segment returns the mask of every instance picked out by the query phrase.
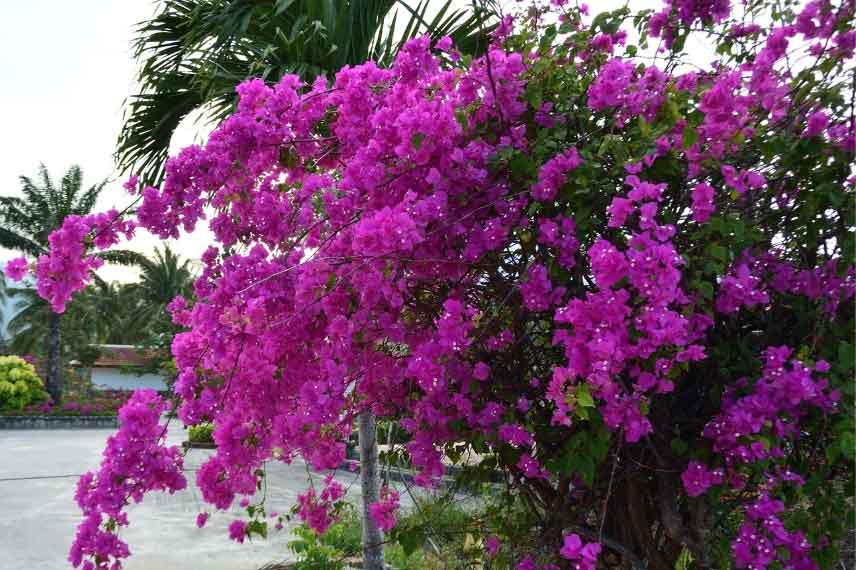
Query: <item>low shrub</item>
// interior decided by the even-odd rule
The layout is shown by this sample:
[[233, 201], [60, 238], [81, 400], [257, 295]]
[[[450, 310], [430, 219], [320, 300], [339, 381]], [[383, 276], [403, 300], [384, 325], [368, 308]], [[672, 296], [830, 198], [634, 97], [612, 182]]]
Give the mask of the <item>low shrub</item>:
[[[299, 559], [290, 567], [294, 570], [346, 570], [348, 562], [361, 557], [362, 551], [362, 525], [359, 514], [353, 505], [347, 503], [338, 522], [332, 524], [324, 535], [319, 536], [304, 523], [294, 528], [295, 538], [289, 542], [289, 548]], [[424, 560], [421, 550], [406, 552], [403, 546], [394, 541], [386, 544], [385, 549], [386, 564], [394, 570], [426, 570], [430, 567], [423, 564]]]
[[192, 443], [213, 443], [213, 432], [214, 426], [210, 423], [202, 423], [197, 425], [191, 426], [188, 429], [188, 440]]
[[305, 524], [298, 525], [293, 531], [295, 538], [289, 542], [289, 549], [299, 558], [293, 566], [293, 570], [345, 570], [345, 559], [361, 554], [361, 543], [362, 527], [353, 505], [347, 504], [342, 512], [340, 520], [329, 527], [326, 533], [320, 536]]
[[29, 404], [47, 398], [43, 383], [32, 364], [17, 356], [0, 356], [0, 408], [8, 408], [16, 410], [20, 410]]

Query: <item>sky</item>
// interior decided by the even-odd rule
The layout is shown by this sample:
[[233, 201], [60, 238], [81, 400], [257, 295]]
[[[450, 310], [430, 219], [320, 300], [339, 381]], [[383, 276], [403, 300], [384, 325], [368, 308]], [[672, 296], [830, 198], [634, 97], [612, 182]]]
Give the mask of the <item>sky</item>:
[[[121, 185], [127, 176], [115, 170], [112, 156], [121, 126], [123, 101], [134, 91], [136, 67], [131, 49], [134, 25], [155, 13], [155, 3], [151, 0], [0, 0], [5, 27], [0, 37], [0, 122], [3, 135], [0, 139], [0, 195], [19, 195], [19, 175], [35, 176], [39, 163], [44, 163], [57, 181], [72, 163], [82, 166], [86, 186], [105, 179], [109, 181], [96, 210], [125, 207], [130, 202]], [[185, 257], [198, 258], [210, 242], [210, 232], [199, 230], [169, 245]], [[173, 152], [193, 142], [200, 142], [207, 129], [189, 121], [180, 127], [173, 140]], [[163, 242], [140, 230], [137, 237], [124, 247], [148, 254]], [[130, 269], [107, 266], [99, 271], [108, 280], [131, 281], [137, 273]], [[623, 4], [623, 0], [599, 0], [590, 2], [593, 11], [613, 9]], [[633, 0], [632, 9], [659, 7], [661, 0]], [[0, 248], [0, 263], [15, 255]]]
[[[69, 166], [77, 163], [82, 167], [85, 187], [105, 179], [110, 180], [96, 209], [123, 208], [130, 201], [122, 188], [123, 177], [115, 170], [112, 156], [122, 121], [123, 100], [135, 89], [135, 66], [131, 49], [134, 24], [153, 15], [155, 4], [149, 0], [86, 0], [74, 2], [63, 0], [0, 0], [5, 28], [0, 36], [0, 111], [0, 195], [18, 195], [20, 175], [35, 176], [40, 163], [44, 163], [57, 182]], [[198, 257], [207, 245], [207, 236], [192, 236], [171, 245], [187, 257]], [[142, 232], [127, 248], [149, 254], [160, 241]], [[190, 123], [177, 133], [173, 146], [179, 148], [194, 141], [198, 130]], [[132, 280], [136, 273], [125, 268], [108, 267], [100, 271], [107, 279]], [[15, 254], [0, 250], [0, 260], [8, 259]]]

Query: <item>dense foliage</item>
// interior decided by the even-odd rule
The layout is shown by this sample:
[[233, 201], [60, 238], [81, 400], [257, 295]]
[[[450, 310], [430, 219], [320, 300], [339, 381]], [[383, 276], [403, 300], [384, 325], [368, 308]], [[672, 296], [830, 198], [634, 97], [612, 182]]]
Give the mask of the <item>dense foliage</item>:
[[[205, 501], [222, 510], [243, 496], [249, 516], [229, 526], [234, 540], [268, 532], [264, 505], [249, 500], [260, 486], [265, 461], [302, 456], [318, 470], [339, 466], [355, 415], [369, 406], [379, 417], [398, 420], [409, 436], [401, 454], [418, 471], [417, 482], [432, 486], [444, 472], [443, 458], [481, 457], [470, 477], [503, 472], [509, 504], [525, 504], [521, 516], [485, 520], [485, 556], [518, 569], [622, 567], [672, 569], [678, 561], [709, 567], [810, 569], [830, 566], [853, 503], [845, 498], [853, 472], [853, 178], [853, 3], [816, 0], [806, 3], [753, 1], [733, 10], [730, 1], [673, 0], [661, 12], [633, 14], [626, 9], [593, 17], [561, 0], [502, 21], [484, 58], [461, 57], [450, 40], [411, 40], [387, 69], [369, 62], [308, 85], [289, 75], [272, 87], [257, 79], [238, 86], [239, 105], [201, 147], [191, 146], [169, 161], [163, 187], [128, 188], [142, 196], [136, 219], [103, 225], [95, 218], [69, 226], [36, 273], [58, 309], [82, 284], [66, 278], [89, 261], [80, 255], [92, 231], [96, 248], [110, 245], [134, 222], [167, 239], [207, 219], [219, 243], [205, 254], [192, 309], [180, 298], [169, 305], [175, 322], [190, 328], [172, 343], [178, 369], [179, 417], [188, 425], [214, 420], [217, 451], [196, 473]], [[135, 466], [132, 490], [104, 479], [129, 480], [107, 450], [108, 473], [85, 479], [87, 519], [73, 547], [104, 567], [127, 554], [123, 544], [101, 551], [88, 537], [128, 524], [122, 505], [149, 489], [176, 488], [179, 464], [150, 429], [145, 451], [166, 464]], [[300, 496], [300, 515], [319, 532], [331, 526], [344, 489], [331, 478]], [[716, 62], [696, 62], [684, 51], [688, 36], [718, 41]], [[386, 526], [397, 498], [388, 492], [374, 510]], [[645, 50], [651, 35], [661, 38], [662, 51]]]
[[[0, 197], [0, 246], [38, 258], [50, 250], [51, 234], [56, 230], [61, 232], [66, 219], [89, 215], [105, 186], [106, 180], [84, 189], [82, 172], [79, 166], [70, 166], [57, 185], [45, 166], [41, 165], [36, 179], [20, 176], [20, 196], [5, 195]], [[60, 400], [62, 384], [61, 374], [63, 353], [60, 314], [45, 310], [31, 324], [42, 331], [38, 336], [29, 335], [29, 340], [40, 339], [47, 358], [46, 388], [56, 402]], [[141, 257], [134, 252], [115, 249], [90, 256], [86, 267], [95, 268], [106, 262], [128, 265], [138, 261]], [[5, 275], [17, 282], [25, 275], [28, 265], [24, 258], [16, 258], [6, 265]], [[13, 333], [21, 333], [22, 318], [16, 323], [12, 323]], [[36, 304], [37, 308], [47, 309], [44, 304]], [[32, 352], [31, 345], [22, 351]], [[31, 328], [28, 323], [24, 325], [25, 330]], [[19, 343], [15, 348], [23, 350]]]
[[209, 423], [203, 423], [188, 427], [188, 441], [191, 443], [213, 443], [213, 425]]
[[[193, 267], [190, 261], [182, 259], [167, 246], [156, 250], [151, 258], [134, 255], [140, 274], [138, 280], [126, 283], [104, 281], [95, 274], [91, 274], [92, 282], [74, 296], [66, 306], [59, 327], [60, 334], [59, 353], [62, 362], [66, 364], [75, 359], [86, 366], [99, 357], [93, 345], [106, 344], [136, 345], [152, 354], [145, 368], [152, 372], [163, 372], [171, 367], [170, 348], [173, 337], [181, 328], [172, 323], [165, 309], [168, 303], [178, 294], [192, 300]], [[9, 350], [19, 354], [44, 355], [44, 339], [49, 335], [52, 309], [49, 303], [39, 296], [36, 290], [26, 284], [6, 289], [6, 296], [15, 313], [8, 324]], [[22, 278], [28, 267], [24, 260], [20, 258], [11, 262], [13, 274], [17, 262], [21, 267], [15, 277]], [[66, 369], [64, 391], [69, 389], [72, 381]]]
[[29, 404], [47, 398], [44, 389], [44, 384], [32, 364], [17, 356], [0, 356], [0, 409], [7, 408], [20, 410]]
[[167, 0], [159, 3], [154, 15], [138, 25], [133, 49], [138, 63], [139, 92], [128, 98], [124, 124], [119, 137], [116, 157], [121, 169], [134, 169], [148, 182], [162, 179], [172, 135], [184, 119], [196, 116], [219, 121], [233, 111], [236, 103], [235, 84], [248, 78], [260, 77], [273, 83], [292, 72], [309, 81], [318, 76], [330, 75], [346, 65], [356, 65], [368, 59], [388, 62], [406, 40], [421, 34], [430, 34], [436, 38], [449, 35], [470, 52], [482, 50], [487, 43], [485, 32], [491, 28], [486, 21], [493, 13], [493, 0], [474, 2], [474, 9], [454, 9], [452, 1], [362, 0]]

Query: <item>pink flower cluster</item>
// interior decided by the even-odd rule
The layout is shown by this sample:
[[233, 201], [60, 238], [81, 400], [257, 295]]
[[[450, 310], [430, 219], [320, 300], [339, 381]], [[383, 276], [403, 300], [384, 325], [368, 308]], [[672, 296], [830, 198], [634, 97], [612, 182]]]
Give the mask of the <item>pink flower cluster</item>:
[[545, 162], [540, 171], [538, 180], [531, 190], [533, 196], [536, 200], [543, 201], [548, 201], [554, 199], [559, 189], [564, 185], [568, 173], [579, 167], [583, 163], [576, 148], [572, 147]]
[[369, 513], [372, 519], [383, 531], [388, 532], [396, 525], [396, 514], [400, 506], [400, 495], [397, 491], [391, 490], [385, 486], [381, 490], [381, 496], [379, 500], [369, 505]]
[[167, 428], [159, 422], [161, 415], [169, 405], [152, 390], [136, 391], [119, 412], [120, 429], [108, 439], [103, 461], [98, 471], [85, 473], [78, 482], [75, 499], [83, 514], [83, 520], [80, 524], [69, 554], [69, 560], [74, 567], [86, 570], [115, 570], [121, 567], [121, 561], [130, 554], [127, 544], [118, 537], [119, 528], [129, 525], [125, 509], [131, 500], [138, 503], [148, 491], [176, 492], [186, 488], [186, 480], [182, 473], [183, 459], [178, 446], [165, 447], [163, 443]]
[[90, 273], [100, 267], [103, 263], [102, 259], [88, 254], [91, 244], [100, 249], [106, 249], [118, 243], [122, 233], [127, 240], [132, 237], [135, 227], [134, 222], [121, 218], [117, 210], [84, 216], [72, 215], [66, 217], [59, 229], [51, 233], [48, 239], [50, 247], [49, 253], [39, 257], [36, 264], [37, 290], [40, 296], [50, 302], [54, 311], [60, 313], [64, 312], [66, 304], [76, 292], [84, 288], [91, 278]]
[[747, 251], [741, 255], [722, 279], [715, 306], [719, 312], [730, 314], [742, 309], [751, 309], [769, 303], [772, 295], [797, 295], [821, 302], [829, 315], [834, 314], [839, 304], [850, 299], [856, 294], [856, 273], [852, 269], [841, 276], [838, 267], [838, 262], [834, 259], [812, 269], [800, 269], [792, 263], [779, 257], [774, 250], [758, 255], [753, 255]]
[[596, 542], [584, 543], [578, 534], [569, 534], [564, 536], [563, 545], [560, 551], [561, 558], [571, 561], [571, 568], [578, 570], [595, 570], [600, 553], [602, 548], [600, 544]]
[[614, 124], [619, 128], [635, 117], [641, 117], [650, 122], [653, 121], [658, 111], [665, 100], [665, 88], [669, 76], [655, 66], [648, 66], [640, 73], [633, 61], [614, 58], [601, 67], [595, 80], [588, 89], [588, 104], [591, 109], [598, 111], [610, 110], [615, 115]]
[[[555, 368], [547, 393], [555, 406], [553, 424], [570, 425], [575, 405], [568, 396], [583, 379], [595, 397], [603, 401], [602, 411], [607, 427], [623, 430], [626, 441], [635, 442], [652, 431], [650, 422], [641, 411], [645, 401], [655, 394], [671, 392], [674, 387], [668, 373], [676, 364], [703, 359], [705, 355], [703, 347], [694, 343], [708, 325], [703, 320], [691, 319], [682, 314], [681, 307], [690, 303], [680, 286], [682, 261], [671, 241], [676, 228], [656, 222], [658, 208], [665, 186], [640, 180], [636, 175], [629, 175], [625, 181], [631, 188], [626, 198], [615, 197], [610, 208], [610, 226], [633, 228], [626, 252], [605, 239], [599, 239], [589, 249], [588, 256], [594, 281], [599, 289], [583, 298], [574, 298], [556, 311], [555, 322], [573, 327], [555, 331], [554, 343], [564, 348], [568, 361], [567, 366]], [[630, 391], [622, 389], [619, 377], [626, 373], [634, 380]], [[649, 369], [643, 364], [658, 355]], [[644, 300], [641, 304], [632, 299]]]
[[14, 281], [21, 281], [27, 273], [29, 265], [26, 259], [22, 257], [18, 257], [11, 260], [6, 264], [4, 269], [5, 275]]
[[707, 466], [700, 462], [696, 461], [691, 461], [681, 476], [682, 482], [685, 489], [689, 497], [696, 497], [707, 492], [712, 486], [724, 483], [724, 471], [721, 469], [710, 470]]
[[706, 222], [715, 211], [714, 198], [715, 200], [715, 191], [713, 187], [705, 183], [700, 183], [695, 185], [692, 191], [692, 208], [694, 220], [700, 223]]
[[566, 269], [571, 270], [576, 266], [576, 256], [579, 252], [579, 242], [576, 236], [575, 223], [572, 217], [564, 216], [558, 216], [554, 218], [540, 219], [538, 226], [538, 243], [553, 248], [559, 265]]
[[[827, 379], [814, 377], [830, 370], [829, 364], [820, 360], [811, 367], [791, 357], [793, 352], [789, 347], [769, 347], [766, 352], [762, 376], [750, 387], [744, 378], [723, 396], [722, 412], [705, 426], [703, 434], [713, 442], [713, 450], [724, 463], [725, 468], [710, 469], [698, 461], [692, 461], [682, 475], [683, 484], [689, 496], [697, 496], [726, 481], [738, 488], [744, 487], [748, 479], [747, 469], [757, 466], [763, 469], [768, 489], [743, 509], [746, 516], [732, 545], [737, 567], [764, 569], [775, 563], [787, 563], [788, 568], [812, 570], [818, 567], [811, 557], [812, 546], [802, 531], [787, 531], [780, 517], [785, 507], [782, 501], [773, 499], [770, 494], [773, 488], [784, 483], [801, 486], [804, 479], [790, 471], [767, 467], [783, 460], [789, 443], [800, 437], [800, 420], [815, 409], [825, 413], [833, 411], [841, 395], [830, 387]], [[744, 391], [746, 395], [738, 395], [738, 390]]]
[[828, 372], [829, 363], [820, 361], [810, 367], [795, 359], [790, 359], [793, 352], [789, 347], [771, 347], [766, 350], [764, 370], [747, 395], [741, 397], [731, 391], [723, 397], [722, 413], [711, 421], [705, 428], [703, 434], [713, 442], [713, 448], [729, 466], [763, 461], [782, 457], [785, 453], [783, 446], [786, 440], [799, 436], [799, 419], [812, 409], [831, 411], [840, 397], [839, 392], [829, 389], [828, 379], [814, 379], [815, 374]]
[[[830, 257], [807, 267], [797, 255], [749, 250], [715, 276], [698, 271], [701, 250], [688, 242], [763, 194], [778, 192], [778, 213], [793, 203], [770, 169], [742, 161], [741, 146], [758, 132], [786, 129], [815, 138], [799, 143], [849, 149], [847, 125], [819, 104], [791, 110], [790, 79], [783, 63], [790, 38], [840, 38], [834, 50], [848, 47], [822, 4], [810, 3], [793, 25], [755, 32], [765, 43], [756, 58], [741, 65], [673, 77], [657, 67], [607, 55], [624, 36], [601, 36], [581, 54], [549, 63], [582, 78], [572, 112], [561, 101], [529, 103], [528, 80], [539, 81], [538, 61], [550, 53], [507, 53], [501, 46], [513, 22], [504, 19], [487, 53], [466, 64], [449, 56], [449, 41], [432, 49], [429, 37], [408, 41], [389, 68], [368, 61], [307, 85], [291, 74], [272, 86], [255, 79], [239, 85], [237, 109], [216, 128], [204, 146], [188, 147], [168, 162], [162, 187], [142, 189], [137, 222], [161, 238], [176, 237], [206, 221], [217, 242], [204, 255], [192, 305], [179, 298], [168, 307], [176, 323], [186, 328], [173, 342], [179, 417], [188, 425], [214, 420], [217, 451], [200, 467], [196, 479], [205, 501], [221, 510], [255, 493], [264, 463], [302, 457], [319, 471], [340, 466], [356, 415], [365, 410], [399, 420], [409, 437], [405, 447], [421, 485], [432, 486], [444, 472], [443, 451], [446, 444], [477, 440], [494, 450], [519, 484], [554, 486], [559, 479], [541, 438], [546, 428], [562, 437], [590, 428], [595, 414], [626, 446], [652, 434], [658, 405], [677, 389], [688, 386], [720, 327], [793, 294], [820, 302], [829, 314], [854, 294], [854, 273]], [[777, 462], [807, 414], [832, 411], [837, 396], [822, 378], [824, 363], [802, 364], [783, 349], [769, 349], [767, 365], [757, 383], [734, 383], [704, 433], [718, 458], [715, 464], [691, 463], [682, 477], [688, 496], [700, 496], [716, 485], [749, 485], [747, 472], [763, 461]], [[106, 247], [134, 226], [107, 215], [71, 219], [51, 237], [51, 253], [38, 260], [39, 290], [59, 311], [98, 263], [89, 246]], [[121, 508], [97, 503], [80, 535], [79, 557], [124, 558], [128, 548], [109, 531], [127, 523]], [[300, 518], [319, 533], [331, 525], [345, 490], [329, 477], [320, 492], [312, 488], [298, 497]], [[673, 1], [663, 30], [726, 19], [728, 1]], [[178, 481], [154, 482], [149, 479], [101, 476], [83, 483], [86, 497], [95, 484], [119, 506], [134, 488], [180, 488]], [[747, 530], [803, 556], [799, 536], [747, 511]], [[601, 546], [567, 534], [560, 555], [580, 569], [594, 569]], [[393, 528], [399, 498], [390, 490], [369, 509], [382, 528]], [[589, 145], [605, 133], [627, 139], [631, 159], [613, 163], [610, 148]], [[110, 473], [131, 469], [122, 444], [104, 454]], [[147, 427], [140, 453], [157, 459], [165, 453]], [[228, 534], [240, 542], [247, 536], [247, 523], [234, 520]], [[692, 284], [702, 278], [713, 288], [713, 300], [701, 298]], [[758, 549], [739, 554], [740, 564], [762, 564]], [[580, 185], [569, 199], [561, 190], [572, 179]], [[597, 192], [585, 186], [591, 170], [597, 173]], [[574, 133], [576, 113], [591, 129]], [[522, 170], [504, 160], [510, 155], [521, 160]]]
[[739, 529], [732, 546], [736, 569], [764, 570], [772, 566], [800, 570], [816, 570], [820, 567], [811, 557], [813, 546], [802, 531], [788, 531], [780, 518], [785, 509], [784, 503], [764, 493], [745, 509], [746, 519]]
[[649, 33], [654, 37], [662, 37], [667, 49], [671, 48], [679, 31], [677, 24], [679, 23], [688, 28], [696, 24], [709, 25], [713, 23], [718, 23], [729, 17], [731, 10], [731, 0], [665, 0], [663, 9], [650, 17], [649, 24]]
[[244, 542], [247, 535], [247, 522], [236, 518], [229, 525], [228, 530], [229, 538], [241, 544]]
[[[346, 490], [330, 475], [324, 479], [322, 491], [318, 495], [313, 487], [298, 496], [298, 502], [299, 508], [298, 517], [317, 533], [322, 535], [337, 520], [334, 512], [338, 502], [343, 498]], [[394, 527], [394, 512], [389, 513], [385, 512], [383, 522], [388, 523], [391, 515], [392, 525]], [[372, 511], [373, 518], [377, 519]], [[386, 503], [391, 505], [391, 500]]]

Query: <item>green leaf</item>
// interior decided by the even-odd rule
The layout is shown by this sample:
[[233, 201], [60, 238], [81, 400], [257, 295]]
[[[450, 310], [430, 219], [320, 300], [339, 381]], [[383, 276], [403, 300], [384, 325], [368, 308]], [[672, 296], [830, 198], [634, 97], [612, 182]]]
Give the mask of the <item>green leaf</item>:
[[723, 261], [727, 261], [728, 257], [728, 250], [724, 247], [720, 245], [716, 244], [711, 244], [707, 249], [710, 256], [718, 260]]
[[714, 295], [714, 289], [712, 284], [706, 281], [702, 281], [697, 283], [696, 290], [701, 294], [704, 299], [709, 300], [713, 299]]
[[425, 537], [424, 530], [416, 526], [409, 526], [396, 532], [396, 538], [398, 542], [402, 547], [406, 555], [410, 555], [423, 545], [425, 541]]
[[411, 139], [411, 144], [415, 150], [420, 150], [424, 136], [422, 133], [414, 133]]
[[638, 125], [641, 133], [643, 137], [648, 138], [651, 136], [651, 128], [648, 122], [640, 115], [638, 118]]
[[699, 134], [697, 130], [691, 126], [687, 124], [684, 128], [682, 132], [682, 139], [683, 147], [687, 149], [697, 142], [699, 138]]
[[264, 538], [267, 538], [268, 534], [267, 522], [255, 520], [248, 523], [246, 528], [246, 532], [247, 536], [258, 535]]
[[673, 438], [670, 443], [671, 448], [677, 455], [681, 456], [685, 454], [688, 450], [688, 446], [686, 442], [679, 438]]
[[688, 33], [684, 33], [679, 35], [674, 41], [671, 49], [674, 53], [678, 53], [683, 51], [688, 35]]
[[595, 403], [593, 398], [587, 385], [579, 385], [576, 389], [576, 401], [577, 405], [581, 407], [588, 408], [595, 407]]
[[530, 106], [535, 109], [540, 109], [543, 103], [543, 90], [539, 87], [533, 87], [527, 90], [527, 100]]
[[843, 434], [839, 442], [840, 448], [845, 457], [852, 462], [856, 457], [856, 434], [851, 432]]
[[280, 164], [287, 168], [292, 168], [296, 167], [299, 161], [299, 158], [293, 146], [280, 147]]
[[275, 13], [276, 15], [280, 15], [286, 10], [293, 4], [295, 0], [277, 0], [276, 4]]
[[522, 153], [516, 153], [511, 158], [508, 164], [512, 175], [515, 179], [522, 180], [526, 180], [532, 177], [536, 169], [535, 163], [532, 158]]
[[580, 457], [577, 471], [582, 477], [587, 486], [591, 487], [593, 485], [595, 476], [596, 466], [591, 456], [587, 455], [584, 455]]
[[849, 342], [841, 341], [838, 348], [838, 366], [843, 370], [848, 370], [853, 367], [854, 357], [854, 347]]

